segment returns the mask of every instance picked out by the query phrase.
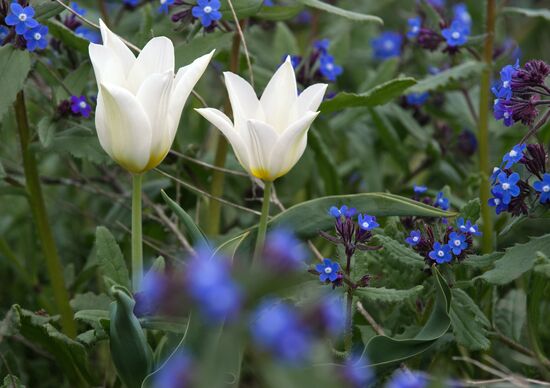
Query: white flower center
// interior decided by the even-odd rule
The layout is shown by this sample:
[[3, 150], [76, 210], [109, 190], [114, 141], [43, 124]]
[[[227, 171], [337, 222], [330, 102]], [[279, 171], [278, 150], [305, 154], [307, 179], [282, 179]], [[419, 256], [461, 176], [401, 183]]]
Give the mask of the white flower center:
[[415, 242], [417, 242], [419, 239], [419, 237], [417, 236], [415, 236], [411, 239]]
[[508, 88], [510, 86], [510, 82], [508, 81], [504, 81], [502, 85], [504, 89], [505, 88]]
[[82, 101], [79, 103], [79, 107], [82, 109], [85, 109], [87, 106], [86, 102]]
[[498, 167], [494, 167], [493, 172], [494, 173], [495, 173], [500, 170]]
[[19, 20], [23, 22], [27, 20], [27, 15], [24, 13], [22, 13], [18, 15]]
[[499, 198], [495, 198], [494, 201], [495, 205], [499, 205], [501, 201], [500, 200]]
[[384, 42], [384, 45], [383, 45], [386, 50], [388, 50], [388, 51], [393, 49], [394, 47], [394, 43], [392, 41], [388, 40]]
[[502, 189], [505, 190], [509, 190], [510, 188], [510, 184], [508, 183], [503, 183], [502, 185]]
[[367, 222], [363, 222], [362, 225], [365, 229], [368, 229], [370, 224]]
[[325, 273], [327, 274], [331, 274], [332, 272], [332, 268], [330, 267], [326, 267], [324, 270]]
[[460, 38], [461, 34], [457, 31], [456, 31], [452, 33], [451, 36], [454, 40], [455, 38], [455, 40]]
[[454, 241], [454, 245], [458, 247], [459, 246], [461, 245], [461, 241], [457, 239], [455, 240]]
[[469, 14], [467, 13], [462, 13], [461, 18], [463, 22], [468, 23], [471, 21], [471, 18]]
[[332, 71], [334, 67], [335, 66], [331, 63], [329, 63], [326, 65], [326, 69], [330, 71]]
[[210, 6], [205, 6], [203, 9], [204, 12], [208, 14], [212, 12], [212, 7]]
[[473, 227], [472, 227], [468, 230], [472, 233], [475, 233], [476, 231], [477, 230]]
[[43, 37], [42, 36], [41, 34], [37, 32], [37, 33], [34, 34], [34, 39], [38, 41], [39, 40]]
[[163, 5], [165, 4], [167, 0], [160, 0], [160, 4]]
[[509, 153], [509, 156], [512, 157], [512, 158], [517, 156], [517, 152], [515, 150], [511, 150]]
[[419, 27], [417, 26], [413, 26], [411, 30], [411, 32], [416, 33], [419, 31]]
[[507, 118], [506, 119], [510, 117], [510, 116], [509, 112], [504, 112], [503, 116], [505, 117], [503, 118]]
[[439, 250], [437, 254], [439, 257], [443, 257], [445, 255], [444, 251], [440, 250]]
[[550, 192], [550, 185], [545, 185], [542, 187], [542, 191], [546, 193], [549, 192]]

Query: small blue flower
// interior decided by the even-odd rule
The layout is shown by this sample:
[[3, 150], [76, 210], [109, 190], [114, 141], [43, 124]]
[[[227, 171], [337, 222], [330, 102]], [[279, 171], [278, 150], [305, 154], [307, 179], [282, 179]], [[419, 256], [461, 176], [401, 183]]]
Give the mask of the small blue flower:
[[434, 7], [438, 8], [442, 8], [445, 7], [445, 0], [427, 0], [428, 3]]
[[416, 18], [412, 18], [408, 19], [408, 23], [409, 29], [407, 33], [407, 37], [411, 39], [417, 37], [420, 31], [421, 25], [421, 18], [419, 17], [414, 17]]
[[394, 57], [397, 57], [401, 55], [401, 48], [403, 39], [401, 35], [395, 32], [384, 32], [370, 42], [373, 49], [374, 57], [375, 59], [384, 60]]
[[78, 114], [79, 114], [84, 117], [89, 117], [91, 112], [91, 106], [88, 104], [85, 96], [71, 96], [71, 109], [73, 113]]
[[536, 191], [540, 193], [540, 197], [539, 199], [541, 204], [546, 204], [544, 203], [550, 202], [550, 175], [549, 173], [545, 173], [543, 177], [543, 180], [534, 182], [533, 187], [534, 187]]
[[429, 97], [429, 93], [428, 92], [424, 92], [422, 93], [413, 93], [406, 95], [406, 100], [409, 105], [418, 106], [422, 105], [426, 102]]
[[391, 379], [386, 386], [386, 388], [423, 388], [427, 387], [429, 382], [427, 376], [420, 372], [411, 371], [407, 370], [399, 370], [395, 372]]
[[123, 0], [124, 4], [125, 4], [132, 7], [136, 7], [138, 5], [139, 1], [140, 0]]
[[343, 70], [341, 66], [335, 64], [334, 59], [331, 55], [327, 54], [322, 54], [319, 61], [320, 65], [319, 69], [322, 75], [330, 81], [335, 81], [338, 76], [342, 74]]
[[414, 193], [420, 194], [424, 193], [429, 189], [425, 186], [419, 185], [414, 185], [413, 188]]
[[196, 18], [200, 19], [201, 23], [204, 27], [208, 27], [214, 22], [222, 18], [222, 14], [219, 12], [220, 4], [219, 0], [197, 0], [197, 6], [192, 7], [192, 15]]
[[349, 218], [353, 217], [356, 213], [356, 209], [354, 208], [348, 208], [348, 206], [344, 205], [339, 208], [335, 207], [337, 206], [332, 206], [329, 210], [329, 214], [335, 218], [339, 219], [342, 217]]
[[502, 172], [501, 168], [497, 167], [494, 167], [490, 178], [492, 184], [494, 184], [497, 179], [498, 175], [501, 171]]
[[505, 100], [501, 99], [495, 99], [494, 104], [494, 117], [498, 120], [503, 119], [505, 126], [509, 127], [514, 124], [513, 114], [513, 110], [509, 104]]
[[343, 374], [344, 379], [351, 384], [352, 387], [356, 388], [360, 388], [367, 387], [374, 378], [374, 373], [370, 364], [370, 363], [366, 357], [360, 354], [356, 355], [353, 355], [347, 359], [344, 365]]
[[515, 146], [514, 146], [511, 151], [504, 155], [502, 163], [506, 163], [505, 164], [504, 168], [509, 169], [516, 163], [520, 161], [523, 157], [523, 154], [526, 148], [526, 144], [519, 144]]
[[307, 253], [303, 245], [295, 236], [291, 231], [283, 228], [279, 228], [270, 231], [266, 238], [266, 241], [264, 249], [264, 255], [267, 262], [277, 269], [285, 270], [288, 269], [292, 270], [297, 269], [304, 265]]
[[330, 335], [336, 337], [344, 333], [346, 322], [346, 315], [343, 307], [344, 303], [341, 297], [336, 296], [332, 294], [330, 294], [323, 298], [319, 308], [323, 326]]
[[495, 84], [492, 89], [493, 94], [500, 99], [503, 99], [507, 101], [512, 97], [512, 78], [519, 68], [519, 61], [517, 61], [515, 65], [507, 65], [502, 68], [500, 72], [500, 81]]
[[317, 272], [320, 274], [319, 278], [322, 283], [327, 281], [333, 282], [338, 279], [338, 272], [340, 268], [339, 264], [336, 262], [332, 262], [330, 259], [326, 258], [323, 260], [323, 264], [317, 264], [316, 267]]
[[375, 228], [379, 227], [379, 225], [376, 221], [376, 217], [365, 214], [366, 215], [359, 214], [358, 217], [358, 224], [361, 229], [365, 231], [369, 231]]
[[48, 46], [48, 42], [46, 38], [48, 33], [48, 27], [39, 24], [37, 27], [30, 29], [25, 32], [24, 37], [27, 43], [27, 50], [31, 51], [35, 51], [37, 49], [44, 49]]
[[174, 4], [174, 0], [160, 0], [160, 6], [158, 9], [158, 13], [166, 13], [166, 15], [169, 11], [169, 6], [173, 5]]
[[504, 211], [508, 209], [507, 205], [503, 203], [502, 199], [499, 195], [494, 193], [494, 190], [492, 190], [492, 195], [493, 193], [494, 197], [489, 199], [488, 202], [489, 206], [494, 207], [497, 215]]
[[443, 192], [441, 190], [439, 193], [438, 191], [435, 201], [434, 206], [437, 207], [441, 208], [443, 210], [448, 210], [450, 206], [449, 205], [449, 199], [443, 196]]
[[91, 42], [92, 43], [100, 44], [101, 42], [101, 35], [97, 32], [85, 27], [81, 25], [75, 29], [74, 33], [78, 36]]
[[190, 387], [192, 371], [192, 360], [188, 353], [183, 350], [179, 350], [176, 354], [172, 355], [162, 367], [154, 376], [154, 387], [163, 388], [185, 388]]
[[468, 25], [465, 24], [458, 20], [454, 20], [449, 27], [442, 30], [441, 32], [447, 43], [451, 47], [455, 47], [464, 45], [468, 41], [468, 37], [470, 33], [470, 29]]
[[421, 240], [421, 232], [418, 230], [412, 230], [410, 234], [405, 240], [406, 243], [412, 246], [416, 246]]
[[294, 55], [287, 55], [289, 54], [282, 56], [280, 64], [282, 65], [286, 60], [287, 57], [290, 56], [290, 59], [292, 67], [296, 70], [299, 66], [301, 62], [302, 58], [300, 56]]
[[451, 251], [451, 247], [447, 244], [442, 244], [438, 242], [434, 242], [433, 250], [429, 252], [429, 257], [433, 260], [437, 262], [439, 264], [450, 262], [452, 260]]
[[498, 181], [497, 185], [493, 189], [494, 193], [500, 197], [505, 205], [508, 205], [513, 197], [517, 197], [520, 193], [520, 188], [516, 185], [520, 178], [519, 173], [513, 173], [508, 176], [505, 172], [501, 172], [498, 176]]
[[29, 6], [23, 8], [21, 5], [16, 2], [12, 2], [10, 6], [10, 12], [5, 19], [5, 23], [10, 26], [15, 26], [15, 30], [17, 35], [23, 35], [27, 30], [32, 29], [38, 27], [39, 23], [33, 18], [35, 12], [33, 7]]
[[81, 7], [75, 2], [71, 2], [69, 7], [79, 15], [83, 16], [86, 15], [87, 11], [85, 8]]
[[0, 45], [1, 45], [5, 38], [8, 36], [9, 32], [8, 28], [4, 26], [0, 26]]
[[468, 26], [471, 27], [472, 23], [472, 19], [471, 16], [468, 11], [467, 7], [464, 3], [460, 3], [458, 4], [457, 4], [453, 7], [454, 19], [459, 21]]
[[324, 39], [318, 40], [314, 42], [313, 47], [317, 50], [323, 54], [327, 54], [328, 53], [328, 49], [330, 45], [330, 40], [326, 38]]
[[448, 244], [453, 253], [453, 254], [458, 255], [464, 250], [468, 247], [468, 243], [466, 241], [466, 236], [455, 232], [451, 232], [449, 236], [449, 240]]
[[462, 217], [457, 220], [457, 226], [460, 232], [463, 233], [467, 234], [471, 234], [475, 236], [480, 236], [481, 234], [477, 225], [476, 224], [472, 224], [470, 220], [463, 221], [465, 220]]
[[274, 3], [273, 0], [264, 0], [263, 5], [266, 6], [271, 7], [276, 5]]

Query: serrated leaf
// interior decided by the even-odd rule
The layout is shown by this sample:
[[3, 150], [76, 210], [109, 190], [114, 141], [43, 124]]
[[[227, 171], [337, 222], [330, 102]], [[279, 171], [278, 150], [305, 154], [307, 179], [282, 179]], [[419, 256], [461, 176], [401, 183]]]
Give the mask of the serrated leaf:
[[470, 220], [473, 224], [479, 219], [480, 215], [480, 201], [478, 197], [467, 202], [460, 210], [459, 214], [456, 218], [463, 218], [466, 222], [466, 220]]
[[526, 321], [526, 307], [527, 305], [525, 292], [520, 289], [515, 289], [509, 291], [504, 298], [500, 299], [496, 305], [495, 312], [493, 320], [494, 324], [499, 331], [506, 336], [518, 342], [521, 342], [522, 331]]
[[129, 277], [129, 273], [122, 253], [115, 239], [108, 229], [102, 226], [101, 226], [96, 229], [96, 238], [95, 243], [97, 259], [101, 273], [116, 282], [116, 283], [125, 287], [129, 287], [130, 282]]
[[496, 285], [502, 285], [511, 282], [519, 277], [526, 272], [532, 269], [536, 262], [538, 252], [550, 257], [550, 234], [542, 236], [533, 238], [525, 244], [518, 244], [506, 250], [502, 258], [495, 262], [494, 268], [475, 278], [474, 280], [481, 279]]
[[373, 22], [382, 25], [384, 20], [376, 16], [362, 14], [351, 11], [346, 10], [318, 0], [298, 0], [298, 2], [304, 5], [324, 11], [335, 15], [340, 16], [353, 21], [362, 22]]
[[547, 8], [531, 9], [515, 7], [504, 7], [501, 12], [506, 13], [518, 14], [523, 16], [532, 17], [539, 17], [544, 19], [550, 21], [550, 10]]
[[366, 92], [359, 94], [344, 92], [339, 93], [333, 98], [322, 103], [320, 109], [324, 113], [328, 113], [346, 108], [359, 107], [372, 107], [385, 104], [393, 99], [402, 95], [408, 89], [417, 83], [416, 79], [409, 77], [404, 77], [391, 80], [376, 86]]
[[466, 260], [463, 261], [462, 264], [473, 268], [486, 268], [494, 264], [494, 262], [500, 259], [505, 254], [502, 252], [494, 252], [489, 254], [481, 255], [469, 255]]
[[111, 160], [101, 147], [97, 136], [93, 135], [59, 135], [54, 137], [48, 149], [49, 150], [61, 153], [68, 153], [78, 159], [84, 159], [96, 164], [106, 164]]
[[423, 289], [423, 285], [419, 285], [413, 288], [403, 290], [393, 289], [389, 289], [384, 287], [378, 288], [374, 287], [358, 288], [355, 293], [360, 297], [368, 300], [374, 302], [392, 303], [401, 302], [407, 299], [418, 295]]
[[452, 288], [452, 299], [450, 311], [450, 316], [453, 333], [458, 343], [470, 350], [487, 350], [490, 346], [490, 341], [487, 337], [487, 329], [491, 324], [476, 304], [465, 291], [457, 288]]
[[287, 6], [263, 6], [259, 12], [254, 16], [260, 19], [274, 21], [282, 21], [294, 18], [296, 16], [305, 8], [301, 5], [289, 5]]
[[92, 292], [88, 292], [83, 294], [76, 294], [70, 302], [73, 311], [77, 311], [94, 309], [103, 310], [108, 310], [111, 302], [111, 298], [105, 294], [96, 294]]
[[415, 268], [422, 269], [425, 264], [423, 257], [411, 249], [399, 242], [395, 240], [390, 237], [383, 235], [374, 235], [374, 242], [380, 245], [384, 248], [378, 252], [381, 254], [389, 256], [393, 259]]
[[15, 100], [18, 93], [23, 87], [31, 66], [29, 51], [16, 49], [11, 45], [0, 46], [0, 84], [2, 88], [0, 95], [0, 123], [3, 116]]
[[409, 89], [408, 92], [413, 93], [421, 93], [429, 91], [438, 91], [453, 86], [453, 83], [467, 79], [480, 74], [485, 66], [483, 63], [474, 61], [469, 61], [462, 64], [423, 79]]

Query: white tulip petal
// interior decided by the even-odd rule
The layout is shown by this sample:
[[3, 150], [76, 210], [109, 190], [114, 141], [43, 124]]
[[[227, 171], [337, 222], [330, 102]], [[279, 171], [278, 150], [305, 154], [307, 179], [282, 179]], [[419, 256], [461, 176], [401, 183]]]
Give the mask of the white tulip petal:
[[275, 130], [269, 124], [256, 120], [248, 120], [247, 125], [250, 137], [248, 146], [250, 161], [250, 173], [257, 178], [270, 181], [275, 180], [277, 172], [269, 170], [269, 163], [273, 147], [277, 142], [279, 136]]
[[320, 112], [306, 112], [302, 118], [291, 124], [279, 138], [276, 144], [273, 145], [273, 149], [270, 156], [269, 164], [269, 168], [275, 175], [275, 179], [287, 173], [297, 162], [301, 157], [307, 144], [307, 133], [312, 123]]
[[100, 92], [103, 100], [104, 116], [101, 118], [104, 122], [110, 139], [108, 142], [111, 149], [111, 155], [115, 161], [128, 170], [135, 173], [142, 172], [148, 163], [150, 151], [152, 134], [148, 116], [135, 96], [127, 90], [116, 85], [110, 84], [100, 84]]
[[103, 45], [107, 47], [112, 49], [117, 56], [126, 74], [130, 71], [136, 59], [134, 55], [131, 51], [122, 40], [107, 27], [101, 19], [99, 21]]
[[121, 64], [117, 55], [108, 47], [101, 45], [91, 43], [89, 46], [89, 54], [93, 67], [97, 83], [112, 83], [120, 85], [125, 85], [125, 75]]
[[314, 84], [305, 89], [299, 96], [297, 100], [297, 118], [301, 118], [306, 112], [316, 112], [322, 101], [328, 86], [327, 84]]
[[265, 121], [264, 114], [259, 101], [252, 86], [245, 80], [241, 77], [231, 72], [224, 72], [225, 82], [232, 108], [235, 127], [242, 135], [248, 133], [247, 120], [250, 119]]
[[97, 95], [97, 103], [95, 115], [95, 124], [98, 137], [100, 144], [107, 154], [113, 159], [113, 156], [111, 144], [111, 140], [108, 127], [105, 118], [105, 111], [103, 99], [101, 91]]
[[174, 53], [174, 48], [172, 42], [167, 37], [158, 37], [150, 40], [140, 53], [131, 70], [128, 77], [128, 83], [130, 90], [136, 93], [141, 84], [150, 74], [157, 73], [174, 72], [174, 64], [175, 60]]
[[249, 166], [249, 154], [245, 143], [242, 137], [236, 131], [233, 126], [233, 124], [227, 116], [222, 112], [216, 109], [210, 108], [204, 108], [200, 109], [195, 109], [198, 113], [208, 120], [208, 121], [219, 129], [227, 139], [231, 145], [238, 160], [245, 170], [250, 173]]
[[282, 133], [286, 128], [289, 123], [290, 113], [296, 102], [297, 98], [297, 88], [294, 69], [291, 63], [290, 56], [284, 62], [278, 69], [270, 80], [263, 93], [260, 100], [267, 122], [275, 128], [278, 133]]
[[169, 117], [169, 105], [172, 92], [173, 76], [173, 72], [169, 70], [163, 74], [155, 73], [146, 78], [139, 88], [137, 98], [148, 117], [152, 132], [149, 164], [148, 169], [156, 167], [164, 158], [170, 149], [172, 142], [171, 134], [168, 127]]

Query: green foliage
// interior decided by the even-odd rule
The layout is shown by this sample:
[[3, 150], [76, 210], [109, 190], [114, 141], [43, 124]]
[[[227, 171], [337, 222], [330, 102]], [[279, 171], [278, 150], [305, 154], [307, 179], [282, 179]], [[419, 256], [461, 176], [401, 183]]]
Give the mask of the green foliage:
[[356, 291], [356, 293], [360, 298], [375, 302], [392, 303], [402, 302], [407, 299], [411, 298], [418, 295], [423, 289], [423, 285], [418, 285], [411, 289], [406, 290], [402, 290], [390, 289], [383, 287], [378, 288], [376, 287], [371, 287], [361, 288]]
[[17, 94], [23, 87], [29, 71], [31, 67], [30, 57], [28, 52], [16, 49], [9, 45], [0, 47], [0, 69], [3, 69], [0, 73], [0, 84], [2, 88], [2, 92], [0, 94], [0, 122], [8, 109], [15, 100]]
[[198, 227], [190, 216], [175, 202], [162, 190], [161, 194], [164, 200], [168, 205], [171, 209], [178, 217], [183, 224], [189, 235], [190, 241], [193, 245], [200, 246], [205, 246], [205, 247], [209, 245], [206, 236], [202, 230]]
[[298, 0], [301, 4], [327, 12], [335, 15], [340, 16], [353, 21], [362, 22], [372, 22], [380, 24], [384, 24], [381, 18], [375, 16], [362, 14], [342, 9], [329, 4], [323, 2], [319, 0]]
[[550, 22], [550, 10], [542, 8], [540, 9], [533, 9], [514, 7], [504, 7], [501, 13], [516, 14], [523, 16], [530, 17], [542, 18]]
[[4, 377], [3, 382], [0, 388], [25, 388], [26, 386], [22, 384], [18, 377], [10, 374], [9, 374]]
[[380, 254], [390, 259], [391, 260], [398, 261], [417, 270], [424, 268], [424, 259], [417, 253], [413, 250], [388, 236], [379, 234], [375, 236], [376, 241], [379, 245], [383, 246], [383, 250], [380, 251]]
[[452, 300], [450, 310], [450, 317], [452, 329], [457, 342], [470, 350], [487, 350], [490, 346], [490, 342], [487, 336], [487, 330], [490, 325], [490, 323], [483, 313], [476, 304], [465, 291], [454, 287], [451, 291], [452, 295]]
[[461, 86], [458, 82], [476, 76], [480, 74], [484, 67], [482, 63], [473, 61], [469, 61], [434, 75], [429, 76], [421, 80], [407, 91], [410, 93], [420, 93], [428, 91], [432, 91], [447, 90]]
[[478, 198], [471, 200], [464, 205], [460, 210], [459, 214], [456, 218], [463, 218], [465, 221], [470, 220], [473, 224], [479, 219], [480, 215], [480, 202]]
[[95, 244], [97, 260], [101, 274], [111, 279], [118, 284], [125, 287], [129, 287], [130, 282], [129, 277], [129, 273], [121, 251], [115, 239], [108, 229], [104, 227], [98, 227], [96, 230], [96, 239]]

